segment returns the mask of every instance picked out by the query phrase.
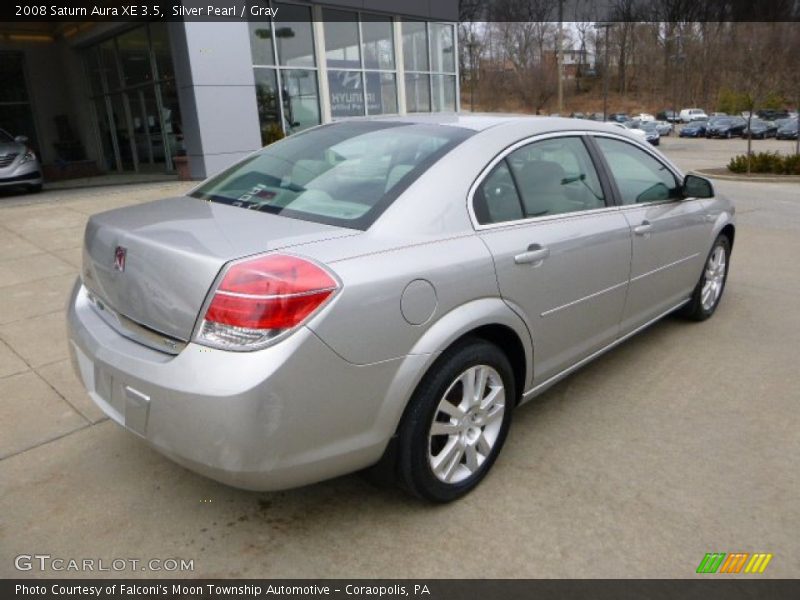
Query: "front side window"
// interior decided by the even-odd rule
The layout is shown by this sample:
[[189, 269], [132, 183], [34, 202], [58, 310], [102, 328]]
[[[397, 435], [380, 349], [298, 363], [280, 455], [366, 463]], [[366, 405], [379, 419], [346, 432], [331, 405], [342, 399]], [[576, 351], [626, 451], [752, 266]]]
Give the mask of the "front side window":
[[680, 183], [668, 168], [650, 154], [632, 144], [618, 140], [597, 136], [596, 141], [608, 164], [620, 192], [622, 203], [626, 205], [676, 199], [681, 198]]
[[344, 124], [326, 126], [290, 137], [266, 147], [200, 186], [190, 195], [200, 199], [300, 219], [365, 230], [401, 192], [450, 149], [474, 133], [466, 129], [446, 126], [376, 122], [351, 122]]

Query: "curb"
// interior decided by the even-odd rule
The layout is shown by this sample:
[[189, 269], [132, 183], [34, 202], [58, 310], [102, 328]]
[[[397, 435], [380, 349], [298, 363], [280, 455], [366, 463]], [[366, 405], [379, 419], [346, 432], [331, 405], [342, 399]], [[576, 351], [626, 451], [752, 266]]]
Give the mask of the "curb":
[[800, 183], [800, 176], [796, 175], [780, 175], [758, 174], [754, 175], [736, 174], [723, 174], [711, 169], [695, 169], [690, 172], [709, 178], [730, 181], [762, 182], [767, 183]]

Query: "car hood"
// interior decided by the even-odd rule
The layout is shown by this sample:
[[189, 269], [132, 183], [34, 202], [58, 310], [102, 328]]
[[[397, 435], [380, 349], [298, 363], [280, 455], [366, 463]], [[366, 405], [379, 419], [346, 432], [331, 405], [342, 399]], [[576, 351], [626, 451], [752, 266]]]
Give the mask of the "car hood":
[[115, 312], [156, 331], [184, 341], [190, 339], [197, 318], [211, 287], [224, 265], [232, 260], [256, 254], [283, 249], [301, 252], [302, 246], [329, 239], [358, 235], [360, 231], [284, 217], [184, 196], [109, 211], [91, 217], [85, 231], [82, 277], [85, 286]]

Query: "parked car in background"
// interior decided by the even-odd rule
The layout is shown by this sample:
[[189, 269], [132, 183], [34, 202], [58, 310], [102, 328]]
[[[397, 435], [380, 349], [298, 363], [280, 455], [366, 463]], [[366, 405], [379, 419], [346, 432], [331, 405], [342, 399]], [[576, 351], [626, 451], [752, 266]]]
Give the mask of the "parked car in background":
[[586, 117], [586, 115], [582, 112], [574, 112], [569, 116], [572, 118], [581, 119], [585, 119]]
[[796, 118], [791, 120], [779, 128], [776, 133], [776, 139], [798, 139], [798, 119]]
[[686, 108], [681, 110], [680, 115], [680, 119], [683, 123], [687, 123], [698, 120], [707, 120], [708, 117], [704, 110], [697, 108]]
[[[712, 318], [724, 292], [735, 232], [734, 206], [706, 178], [684, 174], [657, 150], [610, 125], [586, 122], [577, 135], [573, 119], [427, 115], [420, 117], [344, 121], [319, 127], [264, 147], [181, 196], [94, 214], [85, 227], [82, 267], [67, 305], [68, 345], [73, 367], [92, 400], [109, 418], [178, 463], [221, 482], [255, 491], [296, 487], [378, 465], [404, 489], [435, 503], [463, 497], [482, 481], [500, 453], [516, 410], [586, 363], [675, 311], [692, 321]], [[91, 450], [112, 462], [119, 460], [118, 441], [102, 439]], [[626, 359], [634, 371], [649, 358], [633, 352]], [[531, 433], [533, 412], [521, 425]], [[500, 484], [486, 498], [503, 494], [504, 484]]]
[[706, 130], [708, 125], [707, 120], [696, 120], [682, 127], [679, 133], [679, 137], [689, 137], [696, 138], [705, 136]]
[[774, 120], [773, 122], [778, 129], [779, 130], [785, 125], [789, 124], [790, 123], [794, 120], [796, 120], [791, 117], [785, 117], [787, 118], [782, 118]]
[[672, 110], [663, 110], [658, 112], [656, 116], [657, 120], [661, 120], [673, 123], [676, 123], [680, 121], [680, 114]]
[[751, 119], [749, 126], [744, 127], [742, 134], [743, 137], [751, 137], [754, 139], [765, 139], [769, 137], [776, 137], [777, 131], [776, 125], [771, 121], [766, 121], [762, 119]]
[[726, 114], [728, 113], [722, 112], [712, 112], [709, 116], [710, 118], [717, 117], [723, 117], [730, 116]]
[[756, 114], [761, 120], [768, 121], [774, 121], [778, 119], [790, 117], [788, 111], [780, 109], [763, 109], [757, 111]]
[[646, 113], [641, 113], [633, 117], [633, 120], [637, 120], [641, 122], [654, 121], [657, 119], [652, 114]]
[[645, 132], [645, 137], [646, 141], [655, 146], [660, 145], [660, 135], [655, 121], [644, 121], [639, 123], [638, 128]]
[[43, 183], [41, 167], [35, 152], [28, 144], [28, 138], [24, 136], [13, 136], [4, 130], [0, 129], [0, 189], [13, 188], [22, 188], [34, 193], [41, 191]]
[[714, 117], [709, 120], [705, 135], [708, 138], [731, 138], [735, 136], [741, 136], [746, 126], [747, 121], [740, 117]]
[[662, 120], [655, 121], [658, 133], [662, 136], [670, 136], [674, 128], [670, 122]]
[[625, 113], [610, 113], [608, 116], [608, 121], [613, 122], [624, 123], [632, 119]]

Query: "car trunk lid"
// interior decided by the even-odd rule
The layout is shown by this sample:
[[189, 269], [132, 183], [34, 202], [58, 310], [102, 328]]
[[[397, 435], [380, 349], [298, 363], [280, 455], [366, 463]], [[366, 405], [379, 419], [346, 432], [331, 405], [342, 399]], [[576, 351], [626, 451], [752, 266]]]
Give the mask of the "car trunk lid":
[[84, 284], [107, 307], [138, 324], [181, 341], [189, 341], [200, 311], [211, 287], [223, 266], [229, 261], [254, 254], [296, 247], [328, 239], [357, 235], [359, 231], [259, 212], [184, 196], [110, 211], [93, 216], [87, 224], [84, 243], [82, 276]]

